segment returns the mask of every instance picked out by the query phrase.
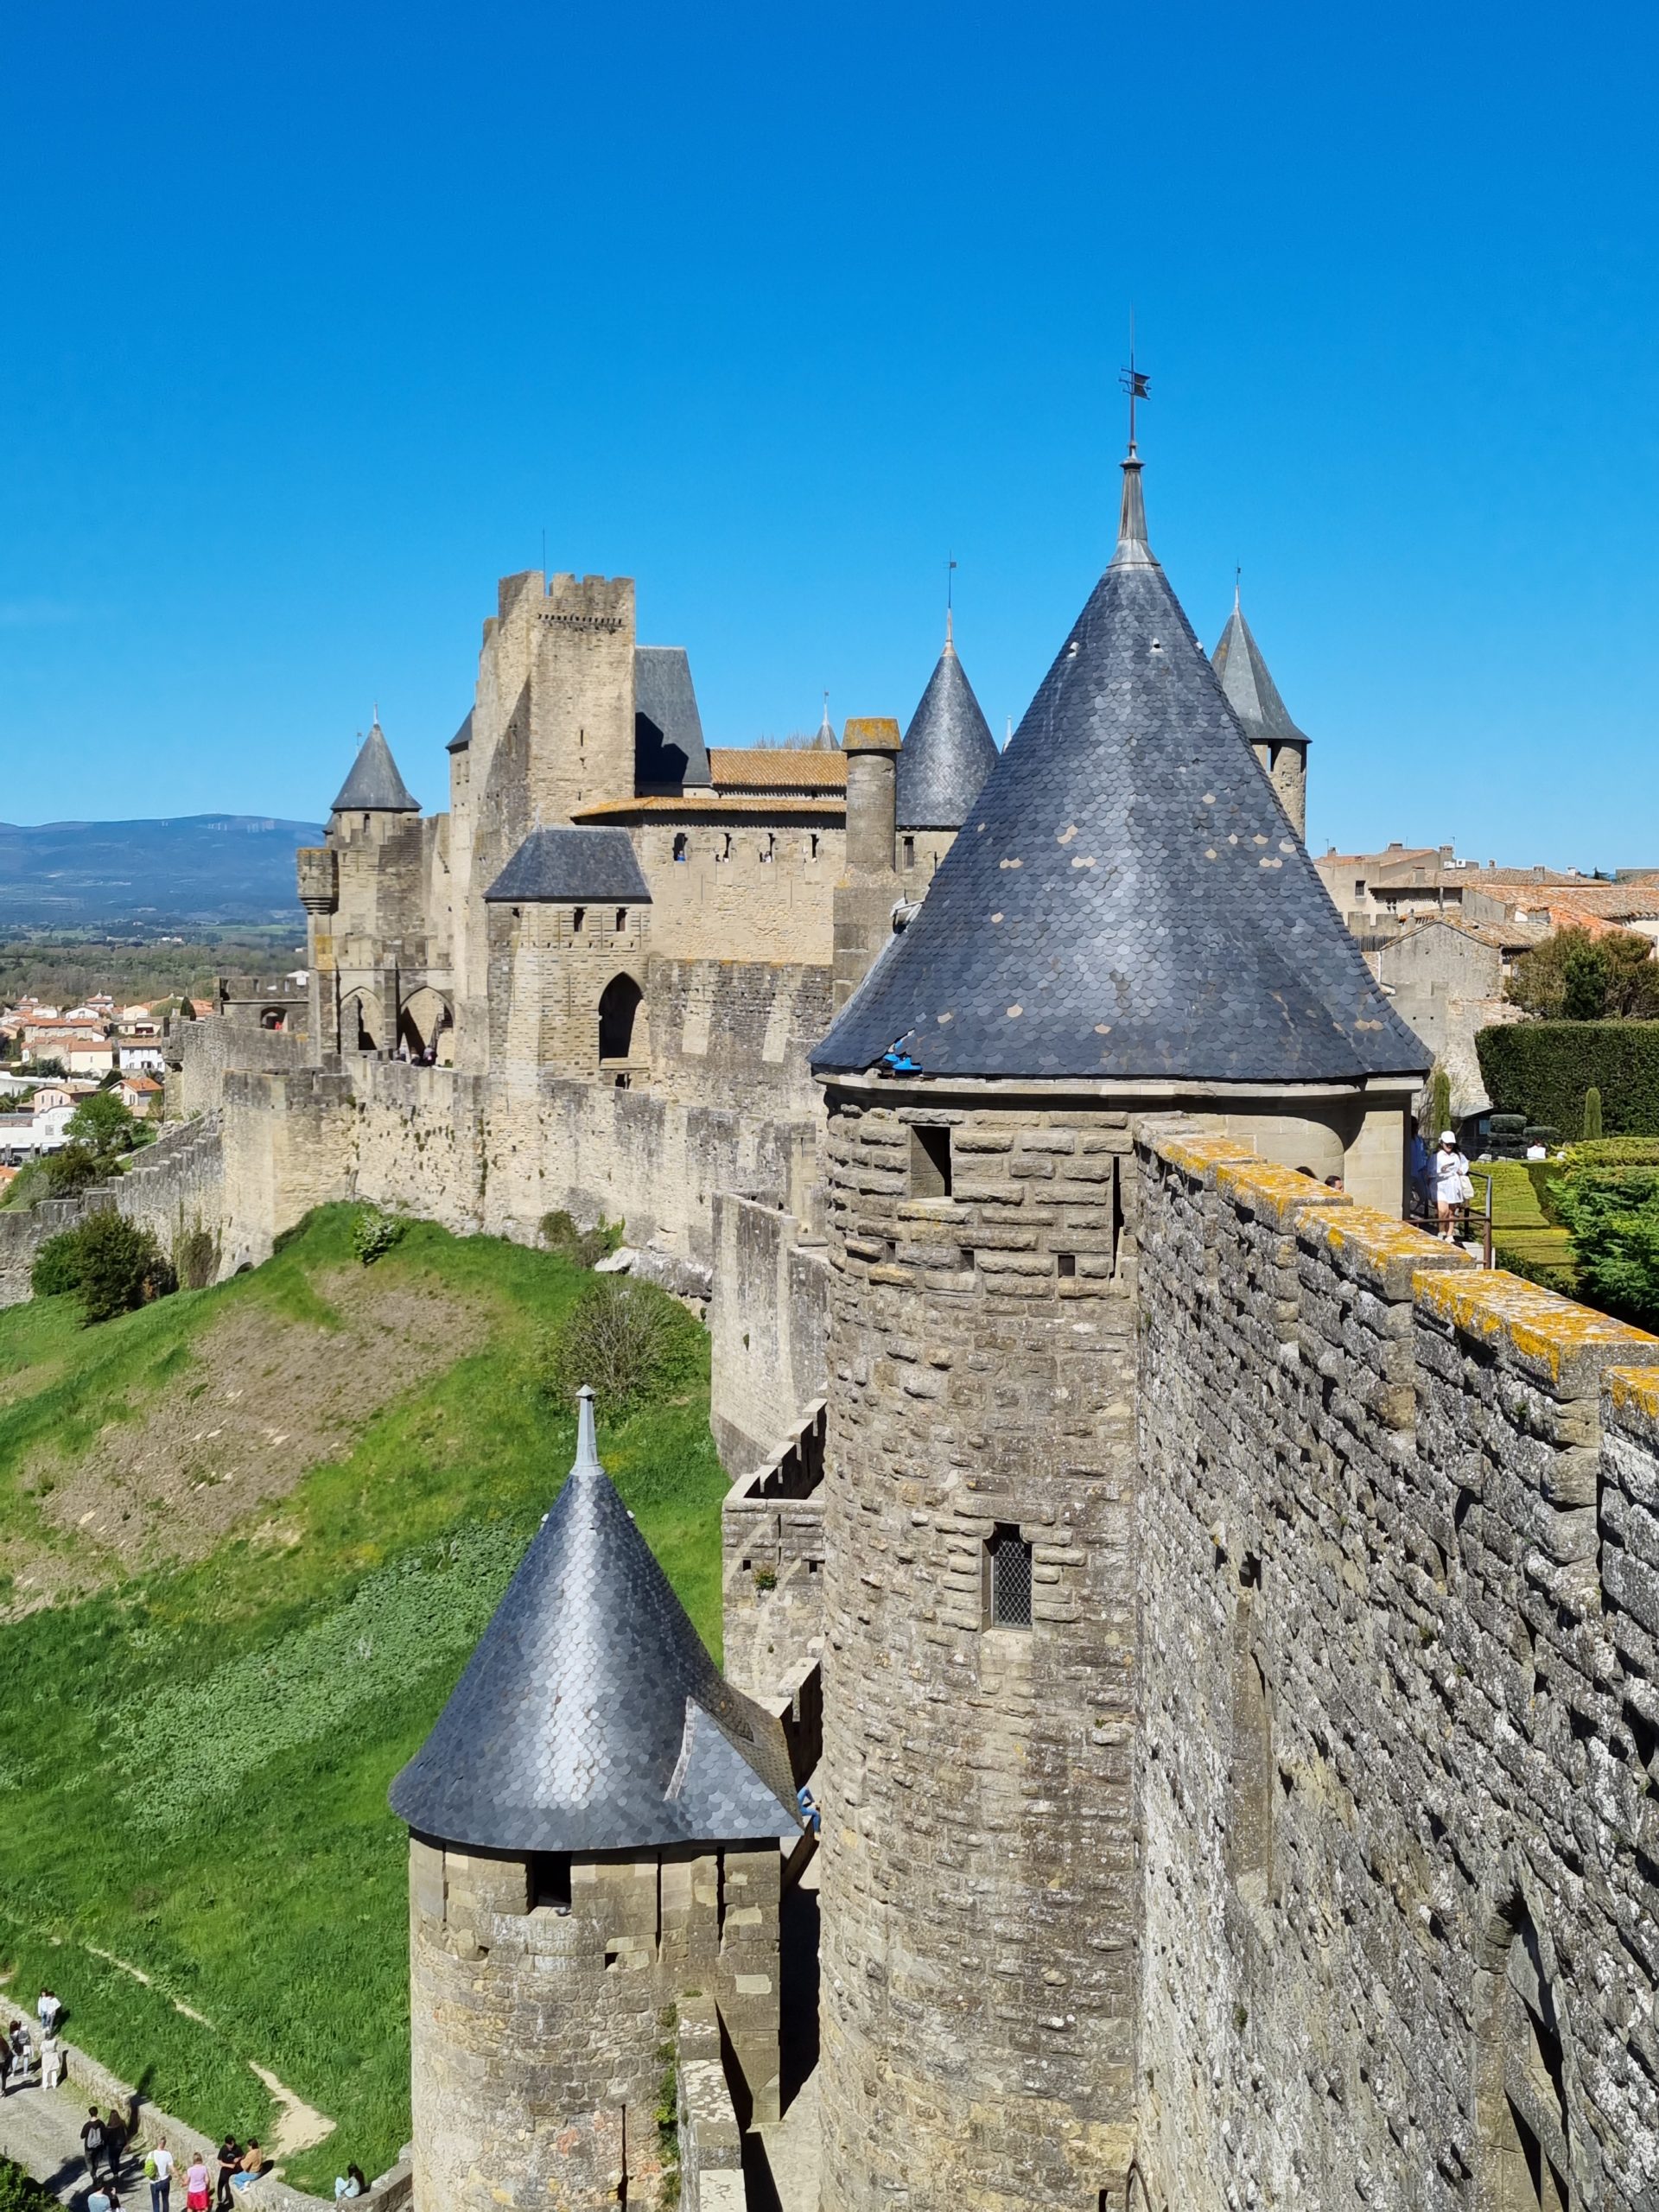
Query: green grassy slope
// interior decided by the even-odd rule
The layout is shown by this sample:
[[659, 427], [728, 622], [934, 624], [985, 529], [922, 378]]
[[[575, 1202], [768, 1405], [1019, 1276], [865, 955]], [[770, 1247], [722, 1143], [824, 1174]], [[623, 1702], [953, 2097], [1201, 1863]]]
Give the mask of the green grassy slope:
[[[540, 1340], [584, 1280], [562, 1262], [489, 1238], [460, 1240], [423, 1224], [367, 1274], [376, 1294], [453, 1300], [472, 1317], [471, 1351], [429, 1370], [339, 1439], [276, 1505], [258, 1505], [200, 1556], [135, 1566], [51, 1518], [52, 1484], [99, 1451], [118, 1467], [210, 1371], [209, 1333], [307, 1347], [308, 1362], [354, 1342], [337, 1316], [348, 1292], [347, 1209], [330, 1210], [253, 1274], [83, 1332], [67, 1300], [41, 1301], [0, 1314], [0, 1547], [57, 1591], [56, 1603], [17, 1615], [29, 1586], [20, 1574], [0, 1641], [0, 1958], [24, 2007], [46, 1980], [66, 1999], [67, 2033], [163, 2105], [206, 2129], [271, 2133], [274, 2115], [251, 2060], [338, 2123], [323, 2145], [286, 2163], [296, 2183], [326, 2186], [350, 2158], [372, 2174], [390, 2163], [408, 2133], [404, 1836], [385, 1804], [386, 1784], [429, 1728], [573, 1457], [574, 1420], [549, 1403], [537, 1382]], [[711, 1648], [719, 1651], [719, 1505], [727, 1488], [707, 1429], [706, 1381], [689, 1397], [601, 1433], [606, 1464]], [[283, 1369], [246, 1385], [268, 1393], [274, 1419], [308, 1380]], [[212, 1497], [206, 1482], [168, 1509], [183, 1516]]]

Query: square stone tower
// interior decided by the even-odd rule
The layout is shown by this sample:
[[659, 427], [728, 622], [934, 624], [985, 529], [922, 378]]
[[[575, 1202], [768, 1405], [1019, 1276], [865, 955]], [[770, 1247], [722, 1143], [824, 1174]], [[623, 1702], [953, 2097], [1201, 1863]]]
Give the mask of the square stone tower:
[[1128, 1124], [1137, 1109], [1185, 1106], [1288, 1165], [1345, 1170], [1351, 1185], [1397, 1215], [1403, 1186], [1406, 1106], [1427, 1064], [1344, 931], [1146, 541], [1138, 458], [1130, 451], [1118, 550], [902, 935], [875, 962], [813, 1058], [829, 1108], [829, 1208], [833, 1268], [826, 1470], [823, 1939], [823, 2212], [902, 2203], [915, 2212], [1125, 2212], [1140, 2133], [1143, 1899], [1135, 1814], [1139, 1617], [1136, 1201]]

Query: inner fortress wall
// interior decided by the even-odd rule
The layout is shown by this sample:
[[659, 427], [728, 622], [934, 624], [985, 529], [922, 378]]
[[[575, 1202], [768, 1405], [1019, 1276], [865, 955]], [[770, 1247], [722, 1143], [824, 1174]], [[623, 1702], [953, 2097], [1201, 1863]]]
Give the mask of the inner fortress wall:
[[1150, 2212], [1268, 2202], [1510, 2212], [1516, 2207], [1650, 2208], [1659, 2168], [1659, 1342], [1499, 1272], [1249, 1154], [1236, 1139], [1149, 1122], [1138, 1130], [1141, 1677], [1138, 1787], [1147, 1874], [1140, 2161]]

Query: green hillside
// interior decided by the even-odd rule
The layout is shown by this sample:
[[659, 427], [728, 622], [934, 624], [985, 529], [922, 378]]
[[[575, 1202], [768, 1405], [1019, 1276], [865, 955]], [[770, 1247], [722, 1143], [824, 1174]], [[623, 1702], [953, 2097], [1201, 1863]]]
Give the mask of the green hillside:
[[[337, 2124], [316, 2148], [285, 2159], [291, 2180], [325, 2190], [350, 2158], [374, 2174], [408, 2136], [405, 1836], [385, 1807], [386, 1785], [429, 1726], [573, 1457], [574, 1421], [541, 1382], [543, 1338], [587, 1279], [558, 1258], [423, 1224], [370, 1270], [351, 1260], [347, 1208], [322, 1211], [265, 1267], [211, 1291], [181, 1294], [99, 1328], [82, 1331], [67, 1299], [0, 1313], [0, 1964], [22, 2010], [44, 1980], [66, 1999], [66, 2031], [161, 2104], [216, 2135], [228, 2126], [271, 2143], [279, 2116], [253, 2065]], [[727, 1488], [708, 1432], [706, 1378], [691, 1395], [601, 1432], [605, 1461], [706, 1639], [719, 1652], [719, 1505]]]

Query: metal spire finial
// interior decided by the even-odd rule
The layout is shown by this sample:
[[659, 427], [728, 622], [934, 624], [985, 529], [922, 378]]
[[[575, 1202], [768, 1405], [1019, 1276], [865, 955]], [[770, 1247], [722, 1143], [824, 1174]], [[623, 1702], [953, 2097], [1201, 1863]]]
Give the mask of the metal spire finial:
[[583, 1384], [576, 1393], [578, 1403], [578, 1430], [575, 1457], [572, 1471], [599, 1467], [601, 1464], [597, 1454], [594, 1413], [594, 1394], [590, 1387]]
[[954, 556], [947, 554], [947, 592], [945, 652], [953, 652], [953, 576], [958, 564]]

